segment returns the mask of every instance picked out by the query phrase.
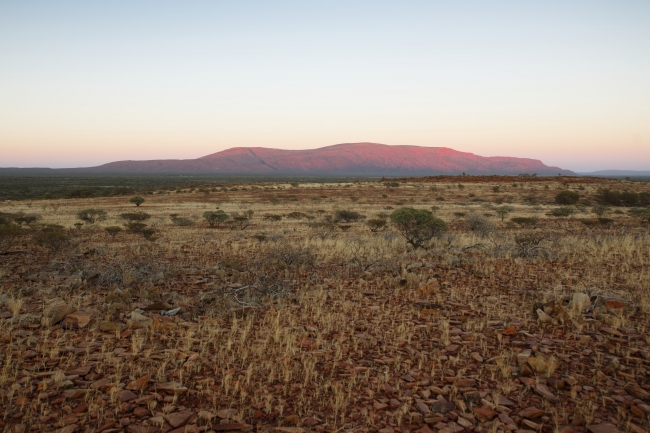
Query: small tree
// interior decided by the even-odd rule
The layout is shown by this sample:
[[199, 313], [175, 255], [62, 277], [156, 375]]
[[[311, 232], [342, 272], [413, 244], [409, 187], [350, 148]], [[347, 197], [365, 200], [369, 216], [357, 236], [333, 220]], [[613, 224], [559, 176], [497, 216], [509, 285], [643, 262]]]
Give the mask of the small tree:
[[121, 230], [122, 229], [118, 226], [108, 226], [110, 227], [105, 227], [105, 231], [112, 237], [114, 238]]
[[580, 197], [579, 192], [569, 191], [560, 191], [555, 197], [555, 203], [562, 205], [573, 205], [577, 203]]
[[9, 224], [5, 225], [0, 225], [0, 254], [4, 254], [11, 248], [19, 242], [21, 237], [26, 234], [27, 231], [18, 226], [11, 224], [10, 226]]
[[509, 212], [508, 210], [504, 209], [500, 209], [496, 210], [496, 212], [500, 217], [502, 222], [503, 222], [505, 217]]
[[563, 207], [556, 208], [550, 211], [547, 215], [560, 218], [564, 217], [568, 217], [572, 215], [575, 211], [570, 207], [565, 207], [567, 206]]
[[385, 219], [381, 219], [377, 218], [378, 219], [371, 219], [367, 221], [367, 224], [371, 231], [372, 232], [377, 232], [381, 230], [385, 227], [387, 223]]
[[143, 203], [145, 202], [145, 199], [140, 196], [133, 196], [129, 201], [129, 202], [135, 204], [137, 208], [138, 207]]
[[630, 215], [631, 215], [640, 219], [644, 222], [649, 223], [650, 223], [650, 208], [637, 208], [639, 209], [634, 209], [630, 210]]
[[347, 210], [337, 210], [335, 213], [335, 218], [339, 221], [347, 223], [352, 222], [356, 222], [366, 217], [358, 212]]
[[216, 211], [207, 211], [203, 213], [203, 217], [209, 225], [210, 227], [214, 227], [227, 220], [229, 217], [224, 211], [220, 210]]
[[425, 210], [420, 210], [408, 207], [395, 210], [390, 216], [391, 221], [394, 223], [398, 231], [406, 238], [407, 242], [417, 249], [423, 246], [423, 244], [447, 229], [446, 223], [429, 212]]
[[120, 215], [120, 217], [130, 223], [131, 222], [141, 222], [146, 220], [150, 218], [150, 215], [144, 212], [133, 212], [131, 213], [124, 213]]
[[59, 251], [69, 246], [71, 242], [67, 234], [62, 226], [53, 224], [46, 224], [33, 234], [33, 239], [38, 245], [55, 252]]
[[77, 213], [77, 218], [81, 220], [90, 224], [93, 224], [98, 221], [104, 221], [106, 218], [106, 212], [102, 210], [98, 209], [85, 209]]

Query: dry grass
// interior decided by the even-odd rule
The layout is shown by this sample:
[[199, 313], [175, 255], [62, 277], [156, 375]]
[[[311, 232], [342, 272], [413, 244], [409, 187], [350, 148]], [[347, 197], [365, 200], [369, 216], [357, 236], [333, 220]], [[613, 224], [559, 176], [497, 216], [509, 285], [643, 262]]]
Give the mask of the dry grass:
[[[578, 220], [591, 216], [586, 209], [561, 224], [546, 216], [554, 195], [566, 185], [556, 179], [477, 182], [460, 178], [451, 181], [409, 180], [394, 189], [379, 183], [239, 185], [239, 190], [209, 194], [155, 194], [139, 209], [153, 215], [147, 223], [157, 231], [154, 242], [124, 230], [112, 239], [101, 227], [123, 224], [118, 214], [135, 210], [124, 198], [1, 204], [0, 212], [41, 212], [44, 222], [73, 228], [77, 211], [90, 207], [106, 210], [108, 218], [99, 225], [71, 229], [75, 247], [54, 254], [27, 242], [15, 250], [23, 252], [1, 256], [0, 281], [5, 298], [1, 336], [0, 399], [2, 428], [50, 431], [71, 424], [90, 431], [136, 430], [142, 426], [172, 430], [165, 416], [187, 410], [194, 412], [187, 425], [211, 431], [220, 423], [244, 422], [259, 431], [269, 427], [296, 426], [315, 431], [404, 431], [472, 426], [475, 431], [535, 430], [554, 431], [571, 424], [578, 426], [608, 422], [625, 429], [649, 429], [648, 418], [650, 366], [647, 331], [650, 315], [650, 234], [647, 228], [625, 214], [614, 214], [614, 225], [588, 228]], [[351, 209], [372, 218], [402, 206], [431, 209], [451, 226], [448, 234], [425, 249], [412, 250], [390, 227], [374, 234], [360, 221], [346, 231], [311, 227], [338, 209]], [[91, 323], [79, 330], [41, 324], [41, 315], [58, 302], [92, 314]], [[254, 211], [250, 226], [243, 231], [208, 227], [199, 216], [218, 207], [228, 213]], [[548, 254], [523, 254], [514, 247], [516, 238], [536, 232], [548, 235], [540, 245]], [[468, 232], [466, 221], [469, 214], [485, 215], [492, 229], [487, 233]], [[574, 293], [590, 294], [593, 305], [588, 313], [572, 310], [567, 303]], [[527, 350], [553, 364], [545, 373], [528, 373]], [[614, 181], [586, 181], [569, 185], [586, 197]], [[519, 228], [507, 223], [512, 216], [539, 216], [537, 228]], [[274, 283], [284, 290], [246, 292], [245, 298], [222, 296], [244, 287], [268, 288]], [[302, 211], [308, 219], [272, 221], [263, 218], [264, 214], [284, 215]], [[488, 421], [473, 410], [484, 406], [505, 416]], [[518, 413], [533, 405], [545, 413], [529, 420]], [[170, 213], [196, 222], [191, 227], [174, 226]], [[538, 321], [536, 308], [548, 309], [552, 324]], [[436, 405], [447, 400], [456, 406], [450, 412], [436, 413]], [[504, 221], [494, 212], [504, 204], [512, 207]], [[537, 385], [546, 385], [556, 399], [534, 392]], [[168, 319], [159, 312], [179, 307], [180, 313]], [[148, 312], [143, 309], [157, 301], [165, 306]], [[87, 374], [73, 374], [81, 366], [91, 366]], [[125, 388], [138, 395], [136, 399], [125, 397]], [[160, 387], [175, 382], [177, 390]], [[642, 391], [627, 391], [634, 384]], [[531, 194], [539, 204], [529, 204]]]

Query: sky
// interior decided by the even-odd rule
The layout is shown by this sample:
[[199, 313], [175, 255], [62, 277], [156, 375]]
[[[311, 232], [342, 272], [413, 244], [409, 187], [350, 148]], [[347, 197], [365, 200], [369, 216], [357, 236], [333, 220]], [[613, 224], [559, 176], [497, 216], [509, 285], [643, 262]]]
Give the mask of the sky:
[[373, 142], [396, 145], [443, 146], [484, 156], [511, 156], [532, 158], [575, 171], [606, 169], [650, 170], [650, 1], [581, 1], [506, 1], [335, 1], [115, 1], [0, 1], [0, 167], [89, 167], [116, 160], [195, 158], [236, 146], [258, 146], [301, 150], [348, 142]]

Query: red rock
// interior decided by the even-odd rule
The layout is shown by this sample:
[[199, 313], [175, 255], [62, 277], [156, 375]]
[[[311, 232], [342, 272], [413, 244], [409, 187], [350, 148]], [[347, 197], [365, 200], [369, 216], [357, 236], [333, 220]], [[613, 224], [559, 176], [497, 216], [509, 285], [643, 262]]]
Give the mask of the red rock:
[[459, 387], [475, 387], [476, 385], [476, 381], [473, 379], [467, 378], [463, 378], [465, 379], [461, 379], [455, 384]]
[[613, 300], [609, 300], [611, 301], [606, 301], [605, 305], [607, 309], [612, 310], [617, 310], [625, 308], [625, 304], [619, 301]]
[[310, 418], [306, 418], [303, 422], [303, 426], [304, 425], [308, 427], [313, 427], [321, 423], [322, 422], [317, 419], [312, 417], [308, 417]]
[[68, 329], [80, 329], [86, 327], [90, 321], [93, 316], [89, 313], [81, 311], [76, 311], [76, 312], [66, 315], [63, 321], [61, 326]]
[[108, 389], [112, 386], [112, 381], [107, 378], [103, 378], [99, 380], [92, 383], [91, 382], [90, 388], [93, 389], [107, 390]]
[[127, 431], [130, 433], [157, 433], [161, 431], [161, 429], [157, 427], [151, 426], [144, 426], [132, 424], [127, 427]]
[[386, 409], [389, 406], [386, 404], [375, 401], [373, 404], [373, 408], [377, 411]]
[[83, 402], [82, 402], [74, 408], [72, 412], [78, 414], [87, 412], [88, 408], [89, 407], [87, 403]]
[[423, 415], [426, 415], [430, 413], [430, 410], [428, 406], [422, 401], [417, 401], [415, 405], [416, 409]]
[[71, 375], [86, 376], [90, 371], [92, 367], [91, 365], [87, 365], [85, 366], [79, 367], [73, 370], [68, 371], [67, 370], [66, 375]]
[[134, 416], [135, 416], [138, 418], [142, 418], [146, 416], [150, 416], [151, 415], [150, 411], [143, 407], [136, 407], [133, 412]]
[[76, 431], [79, 427], [77, 424], [73, 424], [64, 427], [60, 429], [55, 430], [55, 433], [72, 433]]
[[556, 402], [560, 400], [544, 385], [540, 383], [539, 383], [535, 385], [535, 392], [541, 396], [552, 402]]
[[474, 408], [473, 411], [476, 416], [479, 420], [479, 421], [484, 422], [492, 420], [493, 418], [497, 416], [497, 413], [487, 406], [483, 406], [478, 408]]
[[136, 394], [131, 391], [127, 390], [122, 390], [118, 392], [118, 396], [122, 402], [128, 402], [137, 399], [138, 397]]
[[12, 428], [11, 432], [14, 433], [24, 433], [26, 429], [26, 425], [24, 424], [15, 424]]
[[619, 431], [617, 427], [611, 424], [607, 423], [602, 423], [604, 424], [591, 425], [587, 426], [587, 430], [591, 433], [619, 433]]
[[538, 418], [544, 415], [546, 413], [542, 410], [532, 406], [527, 408], [526, 408], [519, 412], [519, 416], [533, 420]]
[[512, 336], [517, 334], [517, 330], [514, 325], [511, 326], [502, 331], [502, 335], [507, 336]]
[[215, 424], [212, 426], [212, 430], [217, 431], [222, 431], [237, 430], [246, 432], [252, 430], [252, 426], [247, 424], [239, 423], [228, 423], [224, 424]]
[[79, 399], [85, 397], [88, 391], [89, 390], [83, 389], [68, 389], [70, 390], [65, 390], [62, 395], [64, 399]]
[[188, 423], [193, 416], [194, 416], [194, 412], [190, 411], [185, 411], [183, 412], [178, 412], [170, 414], [164, 417], [168, 424], [174, 428], [177, 428], [183, 426]]
[[126, 387], [127, 390], [140, 391], [146, 388], [147, 385], [150, 379], [149, 375], [145, 375], [129, 383]]
[[216, 412], [216, 416], [223, 419], [231, 419], [236, 413], [236, 409], [223, 409]]

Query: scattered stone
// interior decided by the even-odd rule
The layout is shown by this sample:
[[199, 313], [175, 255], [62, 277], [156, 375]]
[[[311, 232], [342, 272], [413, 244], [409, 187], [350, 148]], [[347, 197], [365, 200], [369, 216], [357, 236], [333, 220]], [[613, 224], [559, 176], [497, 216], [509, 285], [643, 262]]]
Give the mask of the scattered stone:
[[181, 427], [187, 424], [194, 415], [194, 412], [190, 411], [185, 411], [181, 412], [177, 412], [173, 413], [163, 417], [171, 427], [176, 428]]
[[223, 410], [219, 410], [216, 414], [217, 417], [224, 419], [232, 419], [236, 412], [236, 409], [221, 409]]
[[539, 418], [545, 414], [546, 413], [542, 410], [538, 408], [532, 406], [527, 408], [526, 408], [519, 412], [519, 416], [529, 419], [533, 420]]
[[69, 329], [78, 329], [85, 328], [88, 324], [92, 318], [92, 314], [87, 312], [80, 311], [76, 311], [76, 312], [66, 315], [62, 322], [62, 327]]
[[497, 413], [487, 406], [481, 406], [483, 407], [475, 408], [473, 410], [474, 414], [475, 414], [479, 421], [483, 422], [490, 421], [495, 417], [497, 416]]
[[587, 426], [587, 430], [591, 433], [619, 433], [619, 431], [617, 427], [612, 424], [606, 423], [601, 423], [603, 424], [591, 425]]

